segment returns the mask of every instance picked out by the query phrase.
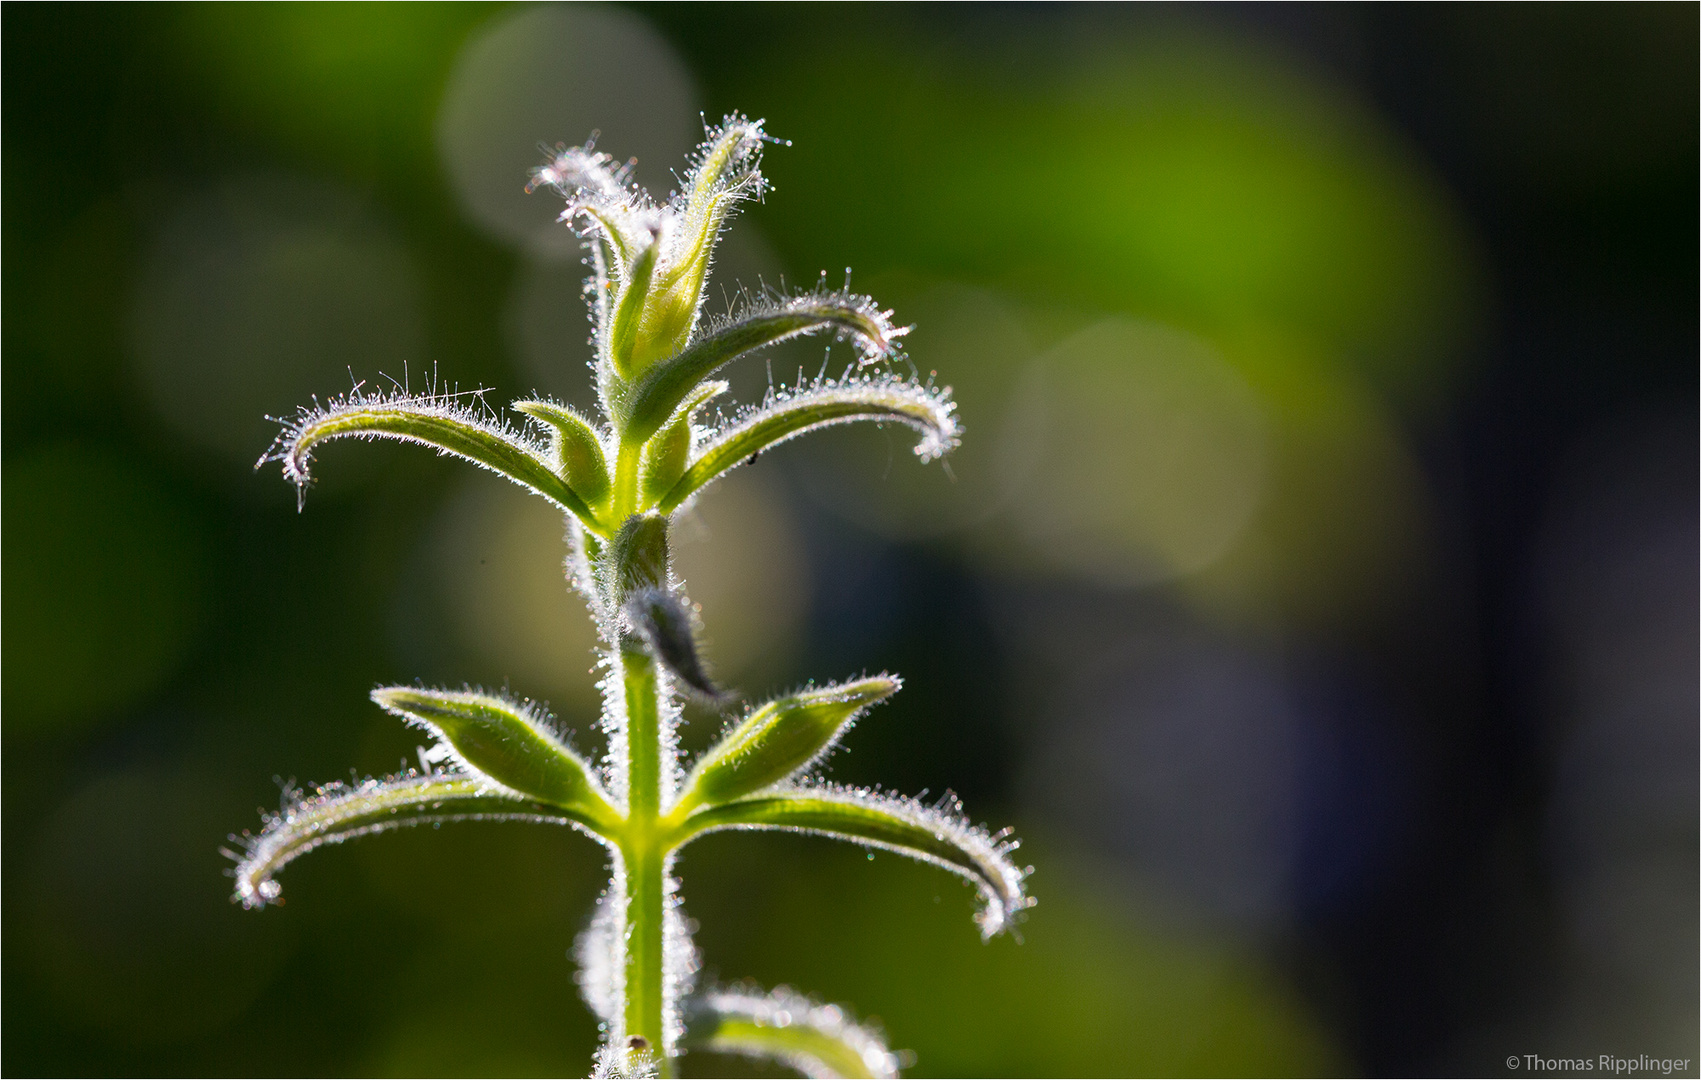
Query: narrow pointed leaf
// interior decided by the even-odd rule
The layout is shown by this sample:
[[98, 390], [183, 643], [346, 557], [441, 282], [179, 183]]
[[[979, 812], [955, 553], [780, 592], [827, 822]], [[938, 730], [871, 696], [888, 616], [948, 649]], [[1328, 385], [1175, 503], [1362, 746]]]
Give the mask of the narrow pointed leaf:
[[303, 490], [311, 480], [309, 468], [314, 447], [337, 438], [385, 438], [431, 446], [441, 453], [457, 456], [501, 474], [570, 511], [594, 530], [600, 526], [587, 505], [543, 459], [542, 450], [514, 430], [482, 418], [451, 396], [355, 395], [318, 409], [306, 410], [290, 424], [258, 464], [271, 460], [281, 461], [285, 476]]
[[512, 407], [549, 425], [552, 432], [552, 447], [559, 471], [571, 489], [590, 506], [602, 506], [610, 493], [610, 481], [604, 451], [600, 440], [591, 424], [568, 407], [545, 401], [528, 400], [514, 403]]
[[591, 322], [594, 328], [593, 339], [599, 342], [606, 340], [612, 316], [610, 264], [620, 265], [621, 256], [605, 238], [593, 238], [587, 245], [586, 263], [592, 271], [584, 286], [584, 291], [590, 311]]
[[760, 706], [702, 757], [687, 780], [679, 810], [686, 812], [700, 804], [714, 805], [742, 798], [803, 772], [819, 761], [865, 709], [895, 693], [903, 685], [896, 676], [885, 675], [814, 689], [773, 700]]
[[640, 489], [641, 505], [652, 505], [668, 493], [684, 474], [691, 451], [691, 425], [688, 419], [682, 418], [666, 425], [644, 445], [640, 473]]
[[748, 987], [708, 992], [694, 1001], [688, 1015], [683, 1045], [687, 1048], [732, 1054], [772, 1061], [795, 1069], [812, 1078], [889, 1078], [898, 1076], [899, 1060], [873, 1028], [856, 1023], [840, 1006], [823, 1005], [783, 988], [765, 994]]
[[647, 368], [627, 394], [622, 408], [625, 439], [645, 440], [659, 428], [699, 383], [733, 360], [752, 351], [795, 336], [831, 329], [854, 340], [866, 364], [889, 356], [906, 329], [892, 326], [889, 312], [881, 311], [870, 298], [851, 294], [805, 295], [755, 306], [698, 336], [684, 350]]
[[580, 818], [608, 829], [619, 819], [589, 767], [529, 706], [491, 695], [470, 691], [459, 692], [390, 686], [372, 691], [372, 699], [386, 710], [439, 736], [457, 759], [474, 776], [483, 777], [518, 795], [570, 811]]
[[560, 808], [494, 791], [479, 778], [442, 773], [366, 781], [354, 786], [337, 783], [320, 787], [312, 796], [297, 800], [267, 820], [259, 836], [232, 837], [245, 845], [234, 872], [236, 887], [233, 899], [252, 909], [278, 901], [281, 891], [274, 876], [290, 862], [320, 846], [411, 825], [468, 820], [523, 820], [546, 823], [588, 825], [583, 818]]
[[622, 276], [620, 298], [613, 319], [610, 335], [610, 353], [616, 369], [622, 378], [631, 379], [634, 373], [633, 356], [635, 343], [643, 320], [661, 244], [658, 240], [653, 240], [628, 263]]
[[644, 505], [654, 504], [669, 492], [684, 474], [693, 447], [693, 414], [708, 401], [726, 391], [729, 385], [723, 380], [700, 384], [682, 403], [665, 426], [645, 444], [640, 475], [640, 488]]
[[1017, 845], [969, 824], [954, 804], [942, 808], [866, 790], [823, 785], [780, 791], [698, 811], [685, 821], [681, 843], [706, 832], [728, 829], [770, 829], [816, 833], [898, 853], [951, 870], [976, 884], [984, 904], [977, 918], [984, 938], [1006, 930], [1033, 901], [1023, 892], [1027, 871], [1010, 860]]
[[751, 121], [737, 115], [726, 117], [719, 129], [712, 132], [702, 146], [699, 158], [688, 174], [689, 191], [683, 211], [690, 242], [696, 250], [713, 239], [707, 233], [718, 225], [717, 210], [724, 206], [727, 195], [740, 196], [754, 183], [759, 183], [759, 153], [765, 138], [761, 121]]
[[633, 594], [627, 602], [625, 612], [633, 631], [643, 643], [648, 654], [667, 669], [684, 688], [708, 704], [720, 704], [729, 696], [716, 687], [708, 675], [699, 653], [692, 614], [680, 597], [664, 589], [646, 588]]
[[575, 202], [563, 211], [560, 220], [569, 223], [576, 217], [585, 217], [600, 234], [614, 256], [614, 270], [617, 275], [621, 274], [631, 263], [635, 247], [640, 243], [641, 230], [633, 228], [633, 223], [614, 213], [608, 207], [592, 202]]
[[762, 124], [731, 115], [709, 136], [687, 178], [687, 195], [675, 198], [669, 208], [674, 224], [655, 285], [650, 289], [630, 368], [635, 373], [682, 350], [695, 329], [712, 254], [727, 219], [739, 202], [760, 196], [764, 183], [757, 167], [763, 142]]
[[777, 393], [708, 441], [674, 487], [656, 504], [659, 511], [668, 514], [701, 488], [719, 476], [788, 439], [822, 427], [858, 421], [899, 422], [914, 428], [922, 436], [914, 451], [924, 461], [944, 455], [959, 442], [960, 430], [948, 390], [938, 390], [915, 382], [889, 377], [827, 382], [801, 390]]

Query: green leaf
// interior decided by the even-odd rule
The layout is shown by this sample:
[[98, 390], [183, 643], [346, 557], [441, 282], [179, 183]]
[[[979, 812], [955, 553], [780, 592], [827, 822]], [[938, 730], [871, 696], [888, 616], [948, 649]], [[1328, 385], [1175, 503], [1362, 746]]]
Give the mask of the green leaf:
[[710, 705], [722, 704], [729, 696], [716, 687], [709, 677], [699, 654], [692, 615], [681, 598], [664, 589], [644, 588], [633, 594], [627, 602], [625, 612], [633, 630], [642, 641], [648, 654], [667, 669], [684, 689]]
[[652, 505], [666, 495], [684, 474], [693, 446], [693, 414], [711, 399], [725, 392], [729, 385], [723, 381], [702, 383], [680, 404], [667, 424], [644, 445], [640, 475], [640, 489], [644, 505]]
[[775, 1061], [811, 1077], [884, 1078], [898, 1077], [899, 1060], [873, 1028], [858, 1024], [838, 1005], [822, 1005], [782, 987], [765, 994], [751, 988], [710, 991], [690, 1003], [683, 1047]]
[[664, 427], [644, 445], [640, 471], [640, 489], [641, 505], [652, 505], [669, 492], [684, 474], [692, 446], [691, 424], [688, 418], [681, 417]]
[[984, 938], [1006, 930], [1033, 901], [1024, 893], [1024, 880], [1030, 871], [1016, 866], [1009, 857], [1018, 844], [967, 823], [954, 799], [939, 807], [867, 790], [821, 785], [781, 791], [697, 811], [683, 823], [679, 845], [707, 832], [725, 829], [771, 829], [814, 833], [890, 851], [943, 867], [970, 880], [982, 894], [983, 906], [977, 918]]
[[368, 780], [354, 786], [336, 783], [318, 788], [312, 796], [294, 800], [277, 814], [267, 816], [262, 833], [231, 838], [245, 847], [241, 855], [226, 851], [238, 864], [233, 872], [236, 884], [234, 899], [251, 909], [279, 901], [281, 890], [274, 877], [286, 864], [318, 847], [405, 826], [468, 820], [516, 820], [584, 826], [591, 825], [579, 815], [556, 807], [494, 791], [481, 779], [444, 773]]
[[941, 456], [958, 444], [961, 430], [948, 391], [890, 376], [824, 382], [801, 390], [777, 392], [708, 441], [674, 487], [657, 504], [658, 511], [669, 513], [715, 478], [788, 439], [822, 427], [856, 421], [899, 422], [914, 428], [922, 435], [914, 451], [924, 461]]
[[444, 454], [460, 457], [501, 474], [578, 516], [591, 531], [602, 531], [595, 514], [543, 458], [541, 449], [513, 430], [480, 417], [452, 395], [364, 395], [356, 393], [322, 408], [303, 411], [285, 430], [257, 466], [271, 460], [281, 461], [285, 476], [303, 492], [311, 479], [309, 468], [313, 449], [321, 443], [338, 438], [385, 438], [431, 446]]
[[739, 799], [785, 780], [817, 763], [864, 710], [894, 693], [903, 685], [897, 676], [883, 675], [792, 694], [763, 704], [703, 755], [689, 776], [676, 813], [686, 813], [702, 804], [713, 805]]
[[831, 329], [856, 341], [865, 364], [890, 356], [898, 338], [908, 331], [890, 323], [890, 312], [881, 311], [869, 297], [845, 293], [803, 296], [756, 305], [694, 339], [684, 350], [647, 368], [626, 395], [622, 406], [623, 438], [633, 442], [646, 439], [668, 420], [696, 386], [728, 363], [752, 351], [795, 336]]
[[389, 686], [372, 691], [371, 698], [384, 709], [439, 736], [467, 770], [521, 796], [572, 812], [578, 818], [601, 830], [616, 827], [620, 816], [608, 801], [589, 766], [527, 705], [472, 691], [448, 691]]
[[552, 434], [552, 456], [558, 464], [558, 469], [570, 488], [590, 506], [602, 507], [611, 491], [611, 482], [601, 441], [592, 425], [570, 408], [549, 401], [525, 400], [516, 402], [511, 407], [550, 426]]
[[728, 198], [753, 197], [760, 193], [759, 159], [761, 146], [766, 139], [760, 120], [754, 122], [733, 114], [725, 118], [720, 128], [710, 133], [687, 177], [688, 192], [683, 215], [689, 249], [682, 263], [694, 261], [693, 257], [706, 257], [705, 247], [712, 244], [715, 232], [724, 216]]
[[726, 220], [739, 202], [760, 196], [764, 184], [757, 167], [765, 138], [759, 121], [754, 123], [738, 116], [729, 116], [706, 139], [698, 159], [686, 178], [687, 194], [683, 200], [675, 199], [669, 209], [673, 224], [659, 278], [649, 294], [629, 369], [638, 373], [663, 358], [676, 354], [686, 344], [696, 324], [711, 257]]
[[569, 220], [575, 216], [583, 216], [598, 230], [614, 257], [614, 270], [617, 276], [631, 263], [634, 247], [641, 242], [642, 230], [634, 228], [629, 216], [616, 213], [610, 207], [590, 202], [571, 203], [562, 216], [563, 220]]
[[610, 334], [610, 355], [618, 374], [629, 381], [635, 374], [634, 349], [644, 317], [661, 244], [659, 239], [653, 239], [627, 265], [622, 275], [620, 300], [617, 305]]

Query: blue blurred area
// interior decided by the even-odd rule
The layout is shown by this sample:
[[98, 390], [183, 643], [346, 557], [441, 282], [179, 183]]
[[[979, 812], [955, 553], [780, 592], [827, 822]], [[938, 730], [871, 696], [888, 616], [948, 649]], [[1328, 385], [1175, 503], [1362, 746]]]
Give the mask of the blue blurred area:
[[[978, 942], [967, 889], [931, 868], [795, 837], [715, 836], [688, 850], [680, 870], [710, 976], [789, 984], [877, 1017], [920, 1075], [1498, 1075], [1509, 1055], [1697, 1058], [1697, 13], [1695, 7], [853, 7], [310, 5], [107, 8], [9, 5], [0, 17], [4, 764], [0, 1067], [13, 1074], [561, 1075], [584, 1072], [597, 1037], [566, 956], [604, 879], [601, 852], [570, 833], [476, 824], [357, 842], [291, 866], [285, 907], [252, 914], [229, 905], [219, 846], [289, 784], [394, 770], [418, 740], [366, 703], [378, 681], [481, 682], [544, 698], [595, 749], [592, 634], [559, 575], [560, 522], [496, 482], [407, 447], [331, 446], [305, 507], [260, 458], [280, 417], [313, 399], [388, 381], [589, 402], [576, 244], [551, 222], [559, 204], [521, 190], [542, 145], [598, 140], [661, 194], [698, 134], [697, 111], [766, 117], [773, 193], [737, 221], [716, 262], [712, 309], [751, 289], [844, 280], [896, 308], [916, 369], [954, 387], [968, 434], [947, 468], [916, 465], [900, 432], [833, 430], [762, 457], [681, 522], [679, 558], [720, 676], [751, 694], [883, 668], [907, 680], [829, 765], [832, 779], [962, 796], [975, 820], [1017, 827], [1039, 900], [1020, 941]], [[808, 340], [730, 373], [739, 400], [851, 359]], [[720, 719], [691, 713], [686, 745], [704, 746]], [[692, 1058], [695, 1074], [743, 1075], [740, 1062]]]

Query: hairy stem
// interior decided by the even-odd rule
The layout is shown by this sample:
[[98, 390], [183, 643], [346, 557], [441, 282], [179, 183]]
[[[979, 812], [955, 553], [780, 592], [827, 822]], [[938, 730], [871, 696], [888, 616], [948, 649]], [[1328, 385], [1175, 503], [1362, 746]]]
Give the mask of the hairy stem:
[[626, 968], [627, 992], [625, 1027], [629, 1041], [635, 1036], [642, 1037], [653, 1052], [663, 1076], [672, 1075], [666, 1056], [664, 991], [665, 969], [665, 855], [660, 845], [653, 842], [645, 846], [628, 845], [623, 856], [627, 859], [629, 896]]
[[628, 797], [629, 807], [628, 834], [654, 833], [660, 806], [661, 772], [660, 752], [661, 740], [657, 677], [654, 662], [637, 643], [620, 651], [625, 692], [630, 762]]
[[662, 777], [660, 715], [657, 676], [653, 659], [634, 648], [621, 650], [627, 724], [629, 768], [628, 791], [628, 818], [621, 849], [626, 868], [629, 892], [625, 966], [626, 1005], [625, 1028], [628, 1039], [641, 1036], [656, 1055], [663, 1074], [667, 1075], [665, 1012], [665, 958], [666, 850], [658, 829]]

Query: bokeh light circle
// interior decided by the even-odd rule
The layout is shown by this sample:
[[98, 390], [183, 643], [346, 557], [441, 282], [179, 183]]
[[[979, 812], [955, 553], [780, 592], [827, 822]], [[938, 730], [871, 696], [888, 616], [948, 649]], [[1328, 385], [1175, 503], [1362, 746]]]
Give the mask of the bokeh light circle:
[[1044, 566], [1111, 587], [1141, 585], [1199, 571], [1227, 552], [1257, 508], [1263, 494], [1267, 451], [1266, 417], [1257, 395], [1228, 363], [1200, 339], [1159, 325], [1113, 317], [1086, 328], [1035, 360], [1011, 398], [1002, 436], [1002, 466], [1019, 489], [1009, 508], [1016, 531], [1026, 540], [1030, 556]]
[[580, 248], [573, 232], [555, 223], [562, 203], [552, 192], [525, 193], [529, 173], [543, 161], [540, 145], [578, 144], [600, 129], [599, 147], [623, 159], [637, 157], [637, 178], [659, 196], [671, 189], [670, 170], [677, 170], [701, 136], [695, 87], [687, 70], [670, 46], [638, 16], [618, 9], [589, 6], [547, 5], [520, 9], [495, 20], [465, 47], [451, 76], [438, 118], [437, 137], [441, 160], [465, 212], [493, 237], [540, 254], [573, 259]]

